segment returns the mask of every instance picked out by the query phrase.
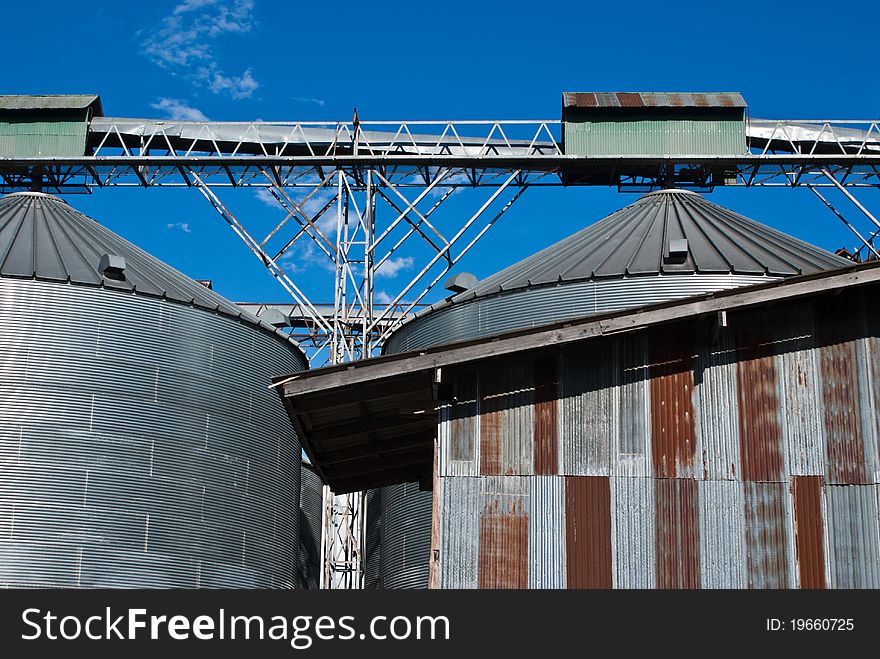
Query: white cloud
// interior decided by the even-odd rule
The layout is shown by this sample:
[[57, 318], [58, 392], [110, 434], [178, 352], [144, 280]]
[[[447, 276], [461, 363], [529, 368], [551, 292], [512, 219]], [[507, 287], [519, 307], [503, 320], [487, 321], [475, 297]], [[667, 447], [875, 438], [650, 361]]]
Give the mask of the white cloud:
[[175, 223], [170, 223], [166, 224], [166, 228], [174, 230], [174, 229], [179, 230], [185, 233], [192, 233], [189, 223], [179, 222]]
[[152, 108], [166, 113], [169, 119], [184, 121], [207, 121], [208, 117], [198, 109], [188, 105], [182, 100], [162, 97], [155, 103], [151, 104]]
[[228, 92], [231, 97], [236, 100], [249, 97], [259, 87], [259, 83], [252, 77], [251, 69], [247, 69], [241, 76], [226, 76], [219, 71], [206, 69], [200, 69], [200, 77], [208, 82], [208, 86], [213, 93], [218, 94], [224, 92]]
[[222, 69], [215, 51], [218, 38], [227, 34], [243, 34], [251, 31], [255, 24], [253, 17], [254, 0], [185, 0], [180, 3], [151, 30], [147, 33], [142, 42], [143, 52], [156, 64], [169, 70], [182, 72], [190, 79], [208, 87], [214, 94], [229, 93], [232, 98], [238, 99], [250, 97], [259, 86], [250, 69], [246, 69], [241, 75], [228, 75]]
[[414, 257], [398, 257], [396, 258], [389, 258], [378, 268], [375, 274], [378, 277], [394, 277], [401, 272], [412, 267], [414, 264]]
[[375, 303], [380, 304], [386, 305], [391, 303], [392, 299], [390, 295], [386, 292], [382, 290], [374, 291], [373, 299]]
[[323, 99], [312, 97], [297, 96], [292, 98], [293, 101], [301, 102], [306, 103], [312, 103], [317, 105], [323, 108], [326, 104], [325, 100]]

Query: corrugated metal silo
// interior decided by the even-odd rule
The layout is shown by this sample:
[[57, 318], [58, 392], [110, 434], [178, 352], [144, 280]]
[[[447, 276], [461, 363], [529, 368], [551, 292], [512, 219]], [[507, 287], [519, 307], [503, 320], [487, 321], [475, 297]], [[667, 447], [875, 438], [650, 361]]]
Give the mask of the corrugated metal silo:
[[323, 483], [311, 464], [303, 459], [301, 467], [299, 524], [299, 554], [301, 581], [302, 587], [309, 589], [316, 589], [320, 587], [322, 529], [323, 519]]
[[0, 585], [15, 587], [290, 587], [297, 584], [298, 509], [300, 445], [275, 394], [266, 387], [274, 375], [306, 368], [305, 356], [284, 335], [74, 210], [59, 198], [37, 193], [16, 193], [0, 199], [0, 483]]

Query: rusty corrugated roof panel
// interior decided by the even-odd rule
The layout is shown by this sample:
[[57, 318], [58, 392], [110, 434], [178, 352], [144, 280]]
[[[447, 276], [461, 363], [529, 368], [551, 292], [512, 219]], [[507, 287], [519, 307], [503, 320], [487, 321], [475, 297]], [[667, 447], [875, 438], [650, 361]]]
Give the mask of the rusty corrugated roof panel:
[[645, 107], [667, 108], [676, 107], [701, 108], [746, 108], [747, 104], [739, 92], [698, 92], [694, 93], [684, 92], [565, 92], [563, 96], [563, 108], [620, 107], [624, 108]]
[[612, 585], [612, 530], [610, 480], [605, 476], [567, 476], [565, 480], [566, 544], [566, 584], [568, 588], [610, 589]]
[[480, 475], [516, 475], [532, 473], [533, 457], [532, 434], [533, 428], [532, 409], [534, 380], [531, 361], [515, 361], [500, 364], [495, 367], [485, 369], [480, 375]]

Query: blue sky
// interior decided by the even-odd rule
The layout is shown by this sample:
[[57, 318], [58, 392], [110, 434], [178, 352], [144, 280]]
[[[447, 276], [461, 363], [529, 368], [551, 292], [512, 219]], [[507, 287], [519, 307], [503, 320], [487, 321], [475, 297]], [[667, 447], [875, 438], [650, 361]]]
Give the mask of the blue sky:
[[[0, 49], [6, 62], [0, 93], [100, 93], [108, 116], [237, 120], [348, 120], [357, 105], [361, 119], [558, 119], [561, 92], [629, 90], [742, 91], [755, 118], [877, 118], [880, 113], [872, 40], [834, 27], [840, 15], [825, 3], [763, 3], [758, 10], [747, 4], [693, 2], [559, 3], [478, 2], [408, 3], [315, 3], [256, 0], [174, 0], [145, 3], [9, 3], [2, 8], [7, 27]], [[195, 278], [213, 278], [217, 290], [234, 300], [283, 301], [286, 295], [195, 190], [108, 190], [69, 197], [74, 206]], [[604, 188], [530, 189], [461, 265], [481, 278], [636, 200], [636, 196]], [[736, 189], [712, 192], [709, 199], [826, 248], [854, 245], [853, 236], [806, 190]], [[246, 189], [220, 194], [251, 226], [269, 226], [280, 214]], [[305, 260], [296, 266], [296, 281], [318, 301], [329, 299], [332, 273]], [[403, 261], [397, 271], [376, 284], [389, 293], [415, 271]], [[463, 213], [476, 207], [480, 190], [457, 194], [451, 210]], [[838, 208], [865, 226], [857, 211], [838, 195], [829, 194]], [[880, 211], [880, 194], [871, 190], [858, 195], [869, 208]]]

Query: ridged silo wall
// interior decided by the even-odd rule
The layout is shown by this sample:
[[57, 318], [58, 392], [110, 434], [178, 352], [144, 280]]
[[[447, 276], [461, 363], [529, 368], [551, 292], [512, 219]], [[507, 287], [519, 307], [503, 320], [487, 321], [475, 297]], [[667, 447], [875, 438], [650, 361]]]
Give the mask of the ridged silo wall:
[[301, 466], [299, 526], [299, 562], [302, 588], [315, 589], [320, 588], [321, 550], [322, 530], [324, 509], [323, 504], [323, 483], [312, 466], [304, 461]]
[[273, 376], [304, 369], [301, 353], [282, 339], [243, 321], [156, 298], [69, 284], [0, 278], [0, 585], [14, 587], [290, 587], [298, 585], [300, 446], [275, 392], [266, 388]]

